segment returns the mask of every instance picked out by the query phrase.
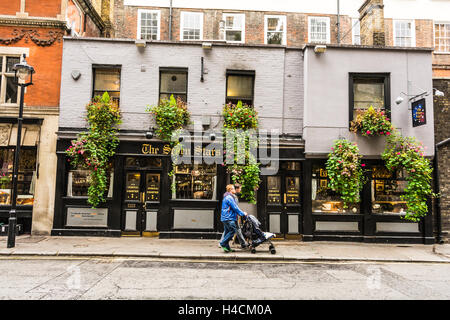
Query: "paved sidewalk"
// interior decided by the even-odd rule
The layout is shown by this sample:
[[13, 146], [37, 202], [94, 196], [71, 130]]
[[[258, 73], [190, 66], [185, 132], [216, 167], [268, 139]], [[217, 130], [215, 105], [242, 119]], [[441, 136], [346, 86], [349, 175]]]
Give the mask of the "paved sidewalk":
[[345, 242], [327, 242], [273, 241], [277, 252], [273, 256], [268, 249], [268, 245], [264, 244], [257, 248], [257, 252], [253, 255], [248, 251], [242, 251], [235, 246], [236, 251], [232, 253], [224, 253], [218, 246], [218, 240], [201, 240], [169, 239], [130, 237], [115, 238], [105, 237], [62, 237], [58, 236], [48, 237], [22, 235], [16, 238], [16, 248], [6, 249], [6, 237], [0, 237], [0, 257], [15, 256], [79, 256], [88, 257], [92, 256], [115, 257], [136, 257], [207, 260], [246, 261], [297, 262], [320, 261], [342, 262], [349, 261], [386, 262], [415, 262], [450, 263], [450, 244], [420, 245], [386, 244], [351, 243]]

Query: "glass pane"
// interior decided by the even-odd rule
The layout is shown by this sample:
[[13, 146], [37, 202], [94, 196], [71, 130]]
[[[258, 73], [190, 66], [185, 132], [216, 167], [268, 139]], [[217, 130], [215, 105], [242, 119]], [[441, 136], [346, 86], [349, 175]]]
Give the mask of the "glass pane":
[[17, 103], [18, 99], [17, 100], [18, 94], [18, 88], [17, 84], [14, 83], [14, 78], [12, 77], [6, 77], [6, 87], [5, 102], [8, 103]]
[[120, 91], [120, 69], [112, 69], [106, 68], [104, 69], [100, 68], [95, 68], [95, 74], [94, 91]]
[[352, 208], [343, 209], [343, 202], [341, 199], [340, 195], [333, 191], [329, 186], [329, 181], [325, 165], [313, 165], [312, 178], [312, 209], [313, 213], [359, 213], [359, 205], [350, 207]]
[[9, 72], [14, 73], [14, 71], [13, 69], [14, 65], [20, 62], [20, 58], [18, 57], [7, 57], [6, 70], [6, 72]]
[[270, 204], [280, 204], [281, 202], [281, 180], [280, 176], [268, 176], [267, 179], [267, 186], [268, 190], [267, 197], [267, 203]]
[[283, 31], [284, 29], [283, 20], [280, 18], [268, 18], [267, 21], [267, 30], [270, 31]]
[[146, 201], [159, 201], [160, 187], [160, 174], [147, 174], [146, 177]]
[[[180, 99], [184, 102], [187, 102], [187, 96], [184, 94], [173, 94], [173, 95], [175, 99], [182, 98]], [[165, 100], [163, 99], [168, 100], [170, 98], [171, 94], [160, 94], [160, 100]]]
[[94, 91], [94, 96], [100, 96], [100, 97], [106, 92], [108, 92], [109, 95], [112, 100], [114, 105], [118, 107], [120, 104], [120, 92], [104, 91]]
[[281, 167], [282, 169], [292, 171], [299, 171], [300, 169], [300, 162], [292, 161], [284, 161], [283, 163], [282, 161]]
[[371, 106], [377, 109], [384, 109], [384, 79], [354, 79], [353, 87], [354, 99], [354, 109], [367, 109]]
[[228, 31], [230, 30], [226, 31], [226, 40], [229, 41], [241, 41], [242, 39], [242, 31]]
[[89, 170], [74, 170], [69, 172], [68, 186], [68, 190], [67, 195], [70, 196], [88, 196], [88, 190], [90, 183]]
[[162, 164], [162, 162], [161, 158], [147, 157], [127, 157], [125, 160], [125, 166], [128, 167], [150, 168], [161, 168]]
[[228, 75], [227, 88], [227, 98], [233, 99], [253, 99], [253, 82], [254, 76], [236, 75]]
[[185, 94], [187, 89], [187, 72], [161, 72], [161, 76], [160, 91], [162, 93], [181, 93]]
[[281, 45], [282, 43], [283, 33], [279, 32], [268, 32], [267, 35], [267, 43], [270, 44], [277, 44]]
[[372, 173], [371, 189], [372, 205], [372, 213], [406, 213], [406, 202], [401, 199], [401, 195], [404, 195], [407, 185], [407, 181], [405, 179], [405, 172], [399, 171], [394, 174], [390, 172], [383, 166], [378, 166], [373, 168]]
[[126, 200], [134, 200], [139, 201], [140, 187], [140, 180], [141, 176], [140, 173], [127, 173], [126, 178]]
[[299, 199], [300, 181], [299, 177], [286, 177], [286, 204], [299, 204]]
[[217, 175], [217, 169], [216, 165], [198, 164], [183, 164], [176, 167], [174, 177], [176, 186], [175, 199], [206, 199], [210, 200], [216, 198], [216, 191], [215, 191]]

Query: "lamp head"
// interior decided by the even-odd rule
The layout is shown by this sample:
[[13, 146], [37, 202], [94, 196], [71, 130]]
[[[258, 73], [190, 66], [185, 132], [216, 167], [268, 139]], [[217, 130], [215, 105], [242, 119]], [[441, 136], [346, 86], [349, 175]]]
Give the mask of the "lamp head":
[[437, 89], [435, 89], [435, 95], [439, 97], [443, 97], [445, 95], [444, 92], [441, 91]]
[[403, 98], [400, 96], [396, 98], [395, 103], [398, 105], [404, 101], [404, 98]]
[[28, 84], [32, 84], [32, 76], [35, 71], [33, 67], [29, 65], [28, 64], [25, 59], [25, 53], [23, 56], [23, 61], [14, 65], [13, 69], [15, 73], [14, 78], [15, 76], [15, 81], [18, 83], [25, 83], [27, 80], [30, 76], [30, 80]]

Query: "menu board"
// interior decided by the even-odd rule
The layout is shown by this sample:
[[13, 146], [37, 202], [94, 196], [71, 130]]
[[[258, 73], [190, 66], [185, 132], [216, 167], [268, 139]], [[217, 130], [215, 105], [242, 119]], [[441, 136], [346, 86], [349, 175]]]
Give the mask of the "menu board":
[[286, 177], [286, 204], [298, 204], [299, 202], [299, 177]]
[[281, 192], [280, 187], [280, 177], [278, 176], [269, 176], [268, 179], [268, 187], [267, 200], [268, 204], [280, 204], [281, 200], [281, 195], [280, 197]]

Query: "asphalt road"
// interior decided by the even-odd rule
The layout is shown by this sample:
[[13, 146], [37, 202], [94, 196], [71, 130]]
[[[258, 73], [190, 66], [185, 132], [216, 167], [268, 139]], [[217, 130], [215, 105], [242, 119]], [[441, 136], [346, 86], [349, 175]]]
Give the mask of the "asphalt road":
[[236, 263], [214, 262], [164, 261], [132, 258], [128, 259], [46, 258], [15, 258], [10, 257], [0, 259], [0, 299], [49, 299], [53, 300], [78, 299], [86, 300], [95, 299], [162, 299], [166, 300], [177, 299], [187, 300], [192, 299], [260, 300], [269, 299], [311, 299], [392, 300], [431, 299], [446, 300], [450, 299], [450, 264], [388, 263], [384, 264], [350, 263]]

